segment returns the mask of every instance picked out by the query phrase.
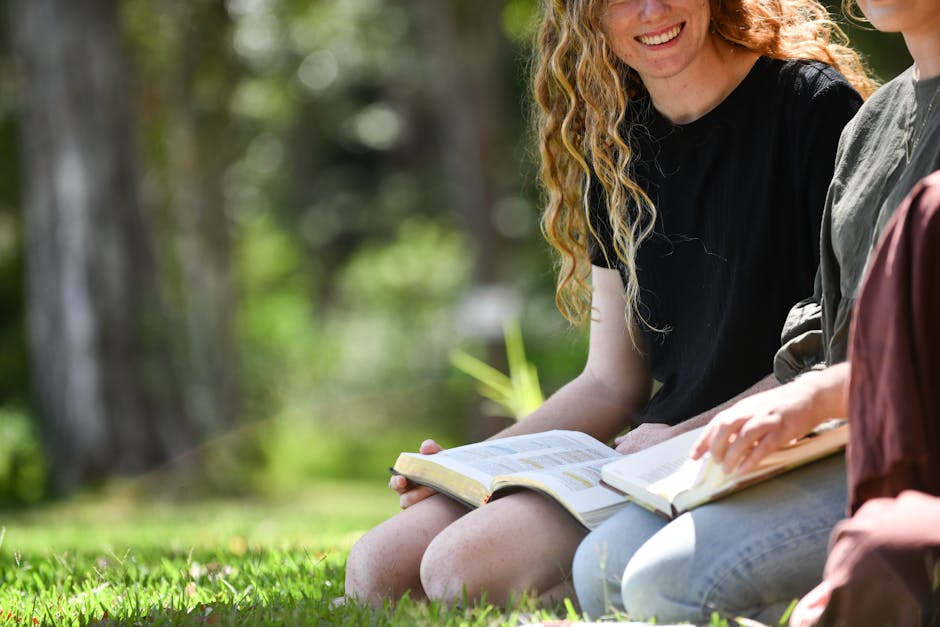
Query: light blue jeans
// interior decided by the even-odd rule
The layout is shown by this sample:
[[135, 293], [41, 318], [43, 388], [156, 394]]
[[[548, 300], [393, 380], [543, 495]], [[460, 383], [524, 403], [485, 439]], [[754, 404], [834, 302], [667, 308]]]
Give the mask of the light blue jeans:
[[617, 609], [636, 619], [656, 619], [660, 622], [708, 622], [714, 610], [727, 617], [744, 616], [775, 625], [792, 601], [807, 592], [821, 580], [831, 528], [846, 514], [846, 483], [844, 455], [833, 455], [684, 514], [671, 522], [636, 505], [628, 505], [587, 536], [576, 553], [573, 566], [574, 584], [582, 610], [595, 618]]

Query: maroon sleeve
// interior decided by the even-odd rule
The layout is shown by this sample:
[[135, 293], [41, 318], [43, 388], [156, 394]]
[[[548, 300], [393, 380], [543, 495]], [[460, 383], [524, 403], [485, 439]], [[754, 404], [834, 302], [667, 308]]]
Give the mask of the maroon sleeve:
[[874, 253], [855, 308], [856, 315], [850, 342], [851, 377], [849, 387], [849, 407], [851, 435], [848, 453], [849, 465], [849, 503], [853, 511], [869, 498], [896, 495], [906, 488], [940, 496], [940, 175], [938, 171], [916, 186], [890, 221]]

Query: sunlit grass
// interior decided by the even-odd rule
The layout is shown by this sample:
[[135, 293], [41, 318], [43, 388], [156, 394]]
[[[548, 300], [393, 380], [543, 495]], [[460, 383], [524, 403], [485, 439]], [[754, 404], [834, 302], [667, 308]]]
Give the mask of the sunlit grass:
[[343, 595], [344, 559], [351, 545], [361, 533], [394, 512], [398, 503], [383, 485], [338, 482], [318, 484], [298, 495], [268, 499], [210, 500], [179, 504], [117, 495], [78, 498], [68, 503], [47, 505], [28, 511], [3, 514], [3, 535], [0, 547], [0, 624], [84, 625], [96, 623], [158, 625], [170, 624], [389, 625], [437, 624], [468, 625], [518, 624], [523, 617], [552, 616], [536, 612], [533, 602], [523, 599], [516, 609], [504, 612], [485, 604], [477, 608], [456, 610], [405, 601], [378, 613], [353, 603], [337, 604], [335, 600]]
[[532, 599], [523, 597], [504, 610], [485, 603], [463, 608], [444, 607], [436, 603], [416, 603], [406, 599], [377, 612], [355, 603], [342, 603], [345, 558], [350, 547], [364, 531], [396, 511], [398, 502], [383, 484], [374, 482], [319, 482], [297, 494], [239, 499], [202, 499], [181, 503], [141, 497], [139, 490], [120, 489], [18, 512], [3, 512], [0, 547], [0, 624], [61, 625], [446, 625], [463, 626], [516, 625], [543, 620], [580, 618], [570, 604], [540, 609]]
[[[0, 555], [3, 587], [0, 591], [0, 619], [8, 623], [87, 624], [104, 619], [115, 623], [172, 624], [231, 623], [242, 624], [316, 624], [337, 615], [331, 601], [342, 594], [343, 565], [346, 553], [359, 534], [394, 511], [395, 503], [384, 487], [352, 483], [321, 484], [294, 497], [274, 499], [212, 500], [178, 504], [115, 496], [85, 498], [3, 516], [4, 533]], [[352, 605], [341, 608], [340, 622], [358, 623], [365, 610]]]

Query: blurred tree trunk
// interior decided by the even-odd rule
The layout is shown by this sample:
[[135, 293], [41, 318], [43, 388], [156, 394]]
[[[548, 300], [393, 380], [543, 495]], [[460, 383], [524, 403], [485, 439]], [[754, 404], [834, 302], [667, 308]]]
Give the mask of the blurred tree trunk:
[[[430, 56], [435, 59], [432, 75], [438, 122], [444, 133], [443, 158], [451, 186], [453, 205], [461, 217], [475, 248], [475, 286], [468, 298], [486, 302], [473, 304], [477, 311], [491, 310], [484, 318], [496, 320], [495, 328], [479, 329], [486, 344], [486, 362], [500, 368], [505, 368], [505, 350], [498, 318], [515, 314], [501, 265], [506, 241], [495, 226], [494, 209], [499, 198], [506, 193], [504, 170], [507, 166], [506, 136], [509, 95], [505, 89], [511, 53], [501, 26], [503, 3], [490, 1], [472, 4], [456, 0], [437, 0], [423, 6], [424, 31]], [[505, 420], [485, 415], [478, 404], [468, 421], [464, 432], [473, 441], [489, 435], [506, 425]]]
[[501, 254], [504, 241], [494, 226], [493, 207], [500, 192], [498, 174], [501, 163], [499, 132], [504, 128], [506, 94], [501, 88], [506, 61], [509, 57], [500, 26], [501, 2], [481, 2], [465, 15], [460, 13], [468, 4], [449, 0], [437, 0], [423, 8], [427, 25], [423, 30], [433, 57], [437, 59], [433, 81], [439, 120], [445, 134], [444, 157], [452, 184], [454, 205], [464, 222], [476, 248], [476, 278], [479, 283], [488, 284], [499, 280]]
[[183, 331], [182, 349], [179, 361], [184, 372], [187, 410], [203, 433], [218, 433], [233, 423], [238, 410], [237, 359], [234, 336], [235, 301], [231, 268], [230, 224], [225, 211], [223, 179], [230, 155], [229, 105], [236, 78], [229, 54], [230, 20], [222, 1], [162, 2], [175, 27], [166, 44], [171, 62], [169, 76], [158, 76], [155, 69], [152, 86], [164, 92], [156, 97], [166, 115], [167, 160], [154, 166], [165, 173], [167, 196], [164, 200], [169, 211], [168, 239], [176, 244], [170, 254], [178, 263], [174, 279]]
[[139, 201], [133, 126], [128, 99], [128, 70], [117, 25], [117, 0], [9, 0], [7, 8], [14, 52], [21, 70], [23, 189], [27, 252], [27, 314], [33, 387], [50, 445], [54, 480], [60, 490], [67, 490], [111, 472], [133, 472], [150, 468], [192, 445], [195, 435], [183, 411], [177, 381], [171, 369], [148, 228]]

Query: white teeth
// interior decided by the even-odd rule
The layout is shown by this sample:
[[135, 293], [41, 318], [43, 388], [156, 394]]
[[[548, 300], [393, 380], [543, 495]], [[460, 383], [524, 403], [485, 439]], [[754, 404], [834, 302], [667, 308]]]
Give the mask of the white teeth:
[[639, 36], [638, 38], [640, 42], [646, 45], [657, 45], [668, 42], [677, 37], [681, 29], [681, 25], [678, 25], [668, 31], [654, 36]]

